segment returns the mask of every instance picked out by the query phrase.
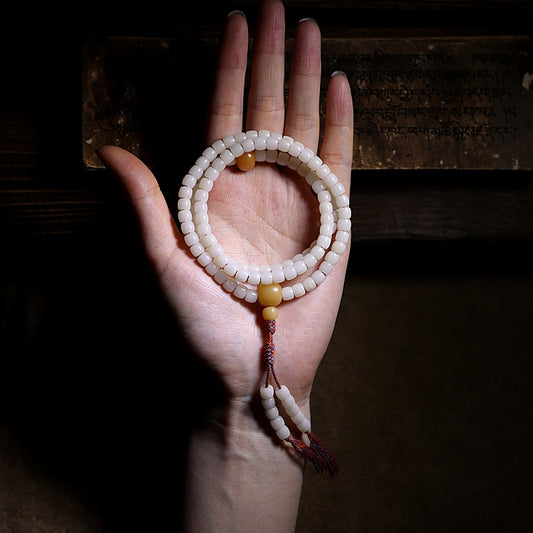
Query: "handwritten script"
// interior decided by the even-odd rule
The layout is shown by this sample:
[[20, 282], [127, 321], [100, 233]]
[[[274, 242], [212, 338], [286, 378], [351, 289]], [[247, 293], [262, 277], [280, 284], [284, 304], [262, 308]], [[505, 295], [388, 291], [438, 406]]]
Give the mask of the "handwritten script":
[[533, 69], [533, 52], [530, 39], [525, 37], [467, 37], [463, 38], [369, 39], [334, 40], [327, 49], [326, 55], [328, 63], [345, 71], [351, 83], [355, 110], [354, 145], [355, 151], [354, 168], [398, 168], [533, 169], [533, 84], [529, 87]]

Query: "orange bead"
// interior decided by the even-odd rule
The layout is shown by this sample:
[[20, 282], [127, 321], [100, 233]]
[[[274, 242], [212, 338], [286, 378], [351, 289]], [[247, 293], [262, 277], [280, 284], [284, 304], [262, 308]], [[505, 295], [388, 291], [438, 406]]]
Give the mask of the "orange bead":
[[248, 171], [254, 168], [256, 161], [255, 152], [247, 152], [237, 158], [236, 159], [236, 166], [242, 171]]
[[270, 307], [265, 307], [262, 311], [262, 316], [265, 321], [276, 320], [278, 317], [278, 311], [277, 307], [273, 306], [268, 306]]
[[276, 306], [280, 304], [282, 300], [282, 290], [281, 285], [277, 283], [266, 285], [259, 285], [257, 289], [258, 297], [258, 301], [261, 306], [265, 307]]

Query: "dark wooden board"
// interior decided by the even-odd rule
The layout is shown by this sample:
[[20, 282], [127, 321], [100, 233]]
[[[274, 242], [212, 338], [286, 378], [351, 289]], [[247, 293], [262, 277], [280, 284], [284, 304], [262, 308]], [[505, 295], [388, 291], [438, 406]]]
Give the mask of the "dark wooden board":
[[[328, 38], [323, 41], [323, 93], [333, 70], [345, 70], [351, 82], [355, 109], [353, 169], [419, 169], [532, 170], [533, 152], [530, 147], [533, 136], [533, 94], [530, 88], [533, 81], [533, 49], [530, 37], [485, 37], [354, 38], [346, 39]], [[89, 43], [85, 48], [83, 66], [83, 158], [87, 167], [98, 168], [102, 166], [93, 149], [108, 143], [118, 144], [150, 162], [154, 148], [149, 128], [143, 127], [148, 115], [153, 126], [156, 122], [153, 99], [170, 99], [156, 104], [167, 108], [169, 117], [178, 114], [179, 98], [184, 102], [193, 100], [199, 86], [207, 84], [210, 76], [205, 72], [190, 78], [187, 67], [182, 69], [180, 50], [184, 43], [171, 39], [141, 39], [121, 38]], [[215, 55], [216, 39], [203, 39], [197, 46]], [[154, 90], [153, 79], [172, 89]], [[160, 131], [168, 123], [163, 119], [158, 127]], [[169, 128], [169, 134], [177, 136], [176, 129]], [[289, 39], [287, 48], [290, 52], [293, 43]], [[324, 93], [321, 111], [323, 116], [325, 99]], [[189, 83], [182, 84], [184, 73]], [[202, 107], [202, 101], [193, 104]]]
[[355, 109], [355, 132], [354, 168], [379, 169], [498, 169], [513, 170], [533, 168], [533, 153], [530, 148], [533, 137], [533, 95], [530, 89], [533, 80], [532, 47], [529, 37], [440, 37], [344, 40], [335, 42], [335, 48], [339, 50], [338, 65], [348, 73], [351, 82]]

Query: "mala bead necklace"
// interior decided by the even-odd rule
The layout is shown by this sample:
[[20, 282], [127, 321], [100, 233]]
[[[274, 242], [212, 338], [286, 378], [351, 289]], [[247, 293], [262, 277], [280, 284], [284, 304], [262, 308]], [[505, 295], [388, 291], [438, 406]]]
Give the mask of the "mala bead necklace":
[[[254, 130], [224, 137], [207, 147], [183, 179], [178, 194], [178, 218], [185, 241], [199, 265], [225, 290], [236, 298], [249, 303], [259, 303], [266, 326], [266, 342], [264, 348], [266, 371], [265, 381], [259, 392], [266, 417], [278, 438], [289, 443], [296, 452], [311, 462], [320, 473], [325, 472], [335, 475], [339, 472], [334, 458], [323, 443], [311, 431], [311, 425], [286, 386], [281, 384], [274, 370], [275, 347], [274, 340], [279, 305], [283, 302], [299, 298], [316, 289], [331, 272], [346, 249], [350, 238], [351, 214], [348, 195], [335, 174], [313, 151], [290, 137], [264, 130]], [[243, 172], [250, 170], [258, 163], [265, 162], [285, 166], [301, 175], [315, 192], [319, 203], [320, 229], [316, 240], [300, 253], [282, 262], [271, 265], [248, 265], [232, 260], [226, 254], [210, 229], [207, 202], [215, 182], [226, 167], [234, 165]], [[302, 439], [295, 439], [279, 410], [278, 405], [302, 435]]]

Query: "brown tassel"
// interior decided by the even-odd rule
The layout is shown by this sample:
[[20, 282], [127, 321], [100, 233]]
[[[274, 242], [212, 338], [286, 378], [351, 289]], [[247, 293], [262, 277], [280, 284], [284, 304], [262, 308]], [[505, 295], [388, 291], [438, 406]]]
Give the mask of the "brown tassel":
[[332, 477], [336, 477], [339, 473], [338, 467], [334, 457], [325, 444], [315, 435], [310, 431], [306, 432], [310, 442], [310, 446], [316, 454], [320, 456], [326, 469]]
[[[332, 477], [336, 477], [339, 471], [336, 463], [332, 455], [318, 438], [313, 435], [313, 439], [320, 443], [320, 448], [316, 448], [312, 446], [307, 445], [301, 441], [297, 440], [292, 437], [286, 439], [296, 451], [300, 455], [311, 463], [319, 474], [323, 474], [327, 471]], [[322, 447], [326, 452], [325, 454], [322, 450]]]

